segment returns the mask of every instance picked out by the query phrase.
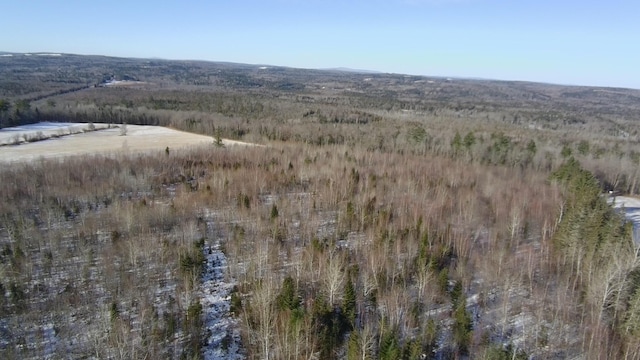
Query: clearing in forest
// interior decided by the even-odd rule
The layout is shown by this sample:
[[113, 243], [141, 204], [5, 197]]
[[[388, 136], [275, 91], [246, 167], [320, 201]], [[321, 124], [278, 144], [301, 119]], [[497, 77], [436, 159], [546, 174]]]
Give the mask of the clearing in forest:
[[[158, 126], [126, 125], [126, 131], [119, 127], [114, 127], [107, 128], [107, 124], [95, 124], [95, 131], [75, 131], [79, 129], [88, 129], [89, 124], [60, 123], [40, 123], [13, 128], [0, 129], [0, 158], [0, 162], [17, 162], [30, 161], [42, 158], [58, 158], [67, 156], [93, 154], [138, 153], [165, 150], [168, 146], [170, 150], [178, 148], [208, 144], [214, 144], [213, 137], [180, 131]], [[223, 145], [252, 145], [252, 144], [223, 139]], [[33, 139], [34, 137], [47, 138], [42, 140], [28, 142], [23, 139]], [[10, 145], [14, 142], [20, 143], [16, 145]]]

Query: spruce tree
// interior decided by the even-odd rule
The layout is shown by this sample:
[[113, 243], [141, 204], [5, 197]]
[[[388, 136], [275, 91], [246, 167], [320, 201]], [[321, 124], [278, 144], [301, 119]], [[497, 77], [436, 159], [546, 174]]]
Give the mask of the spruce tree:
[[353, 329], [355, 324], [356, 312], [356, 295], [355, 291], [354, 286], [350, 278], [346, 282], [344, 291], [343, 302], [343, 311], [345, 316], [347, 320]]

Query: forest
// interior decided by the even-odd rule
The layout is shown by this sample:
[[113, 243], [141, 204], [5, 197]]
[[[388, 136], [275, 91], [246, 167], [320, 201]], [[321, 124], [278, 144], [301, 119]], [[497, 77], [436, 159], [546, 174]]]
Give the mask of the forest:
[[[16, 55], [0, 57], [0, 128], [45, 121], [161, 126], [211, 136], [212, 144], [143, 153], [99, 154], [0, 164], [0, 357], [8, 359], [72, 358], [157, 359], [640, 359], [640, 258], [630, 222], [610, 205], [609, 194], [635, 196], [640, 190], [640, 90], [445, 78], [210, 62], [131, 59], [63, 54], [57, 57]], [[222, 147], [220, 137], [264, 146]]]

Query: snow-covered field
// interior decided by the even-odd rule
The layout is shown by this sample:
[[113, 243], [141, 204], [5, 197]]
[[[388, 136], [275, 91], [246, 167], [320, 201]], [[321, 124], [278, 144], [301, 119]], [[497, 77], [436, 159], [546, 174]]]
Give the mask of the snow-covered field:
[[0, 145], [7, 145], [24, 143], [35, 137], [45, 138], [60, 137], [72, 134], [87, 132], [88, 131], [99, 130], [108, 128], [108, 124], [97, 124], [93, 125], [93, 130], [90, 127], [89, 123], [64, 123], [43, 122], [39, 123], [0, 129]]
[[[19, 162], [36, 160], [42, 158], [57, 158], [76, 155], [130, 153], [140, 153], [148, 151], [171, 149], [214, 143], [212, 137], [179, 131], [158, 126], [127, 125], [126, 135], [122, 137], [122, 130], [114, 126], [110, 127], [106, 124], [95, 124], [96, 131], [83, 132], [89, 128], [89, 124], [83, 123], [40, 123], [17, 127], [0, 129], [0, 146], [0, 162]], [[222, 143], [226, 146], [237, 145], [250, 145], [252, 144], [224, 139]], [[34, 137], [47, 138], [46, 140], [27, 142], [25, 141]], [[9, 144], [20, 143], [17, 145]]]

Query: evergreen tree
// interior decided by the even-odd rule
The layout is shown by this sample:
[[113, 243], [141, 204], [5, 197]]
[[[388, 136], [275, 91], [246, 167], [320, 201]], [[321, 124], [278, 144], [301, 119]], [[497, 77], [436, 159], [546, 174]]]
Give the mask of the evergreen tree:
[[470, 151], [471, 147], [476, 143], [476, 138], [473, 132], [468, 132], [464, 138], [463, 143], [463, 144], [467, 151]]
[[344, 315], [352, 328], [355, 326], [356, 312], [356, 294], [354, 286], [350, 278], [346, 281], [344, 290], [343, 301], [343, 307], [342, 305]]
[[383, 334], [380, 344], [379, 355], [379, 360], [397, 360], [401, 359], [402, 354], [396, 335], [395, 331], [389, 330]]
[[278, 306], [281, 310], [293, 310], [298, 309], [300, 305], [300, 301], [295, 286], [295, 282], [291, 276], [287, 276], [284, 280], [280, 293], [277, 298], [277, 302]]
[[215, 139], [214, 143], [216, 147], [224, 147], [224, 145], [223, 141], [221, 137], [221, 132], [219, 126], [215, 131]]
[[640, 289], [638, 287], [632, 295], [626, 312], [626, 316], [623, 325], [623, 330], [626, 335], [634, 337], [640, 337]]
[[316, 298], [313, 305], [312, 316], [312, 321], [318, 341], [318, 349], [321, 359], [331, 359], [335, 358], [336, 351], [343, 343], [345, 334], [349, 328], [348, 324], [344, 315], [339, 309], [332, 309], [325, 296], [320, 293]]
[[528, 143], [526, 149], [529, 154], [529, 155], [533, 157], [537, 152], [537, 146], [534, 140], [532, 138]]
[[463, 298], [455, 309], [454, 314], [454, 319], [453, 330], [452, 328], [454, 342], [459, 353], [464, 354], [468, 353], [468, 347], [471, 339], [472, 327], [472, 321], [471, 316], [466, 309], [466, 303]]
[[453, 308], [456, 309], [460, 303], [460, 302], [464, 303], [466, 301], [463, 297], [463, 290], [461, 281], [456, 281], [450, 293]]
[[360, 346], [360, 336], [359, 331], [355, 330], [350, 333], [347, 348], [347, 360], [361, 360], [362, 356]]
[[408, 360], [419, 360], [423, 359], [424, 350], [421, 343], [418, 339], [414, 339], [406, 343], [404, 350], [403, 359]]
[[433, 318], [429, 318], [425, 327], [424, 332], [425, 353], [429, 354], [433, 352], [437, 348], [438, 330], [438, 326]]

